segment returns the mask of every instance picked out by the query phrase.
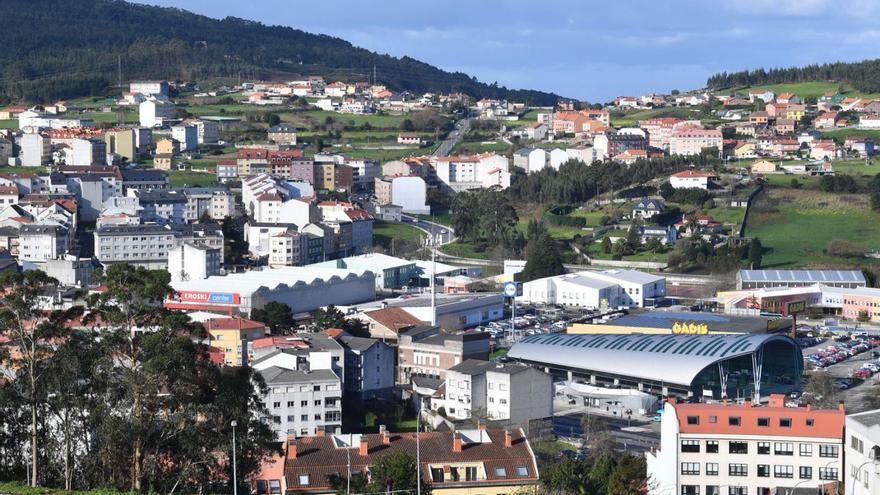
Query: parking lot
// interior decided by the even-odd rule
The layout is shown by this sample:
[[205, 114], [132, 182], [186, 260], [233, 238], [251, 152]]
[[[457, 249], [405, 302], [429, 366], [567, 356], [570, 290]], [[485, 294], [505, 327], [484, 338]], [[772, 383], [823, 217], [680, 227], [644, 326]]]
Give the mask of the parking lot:
[[586, 310], [563, 309], [552, 306], [517, 306], [515, 318], [511, 322], [511, 315], [509, 311], [505, 313], [505, 318], [488, 324], [476, 329], [489, 332], [496, 341], [496, 347], [509, 347], [525, 336], [543, 333], [564, 332], [570, 323], [599, 313]]
[[877, 392], [875, 388], [880, 374], [880, 336], [856, 335], [852, 338], [826, 338], [803, 349], [807, 369], [821, 369], [826, 371], [833, 377], [841, 391], [841, 399], [845, 401], [848, 410], [854, 412], [863, 410], [863, 396]]

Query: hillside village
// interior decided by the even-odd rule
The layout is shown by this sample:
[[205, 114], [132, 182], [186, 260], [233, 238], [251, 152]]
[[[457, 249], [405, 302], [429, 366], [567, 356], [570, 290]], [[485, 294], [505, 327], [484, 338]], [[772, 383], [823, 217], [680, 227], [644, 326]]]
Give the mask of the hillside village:
[[873, 161], [880, 134], [880, 98], [834, 81], [620, 96], [604, 104], [561, 98], [554, 107], [450, 93], [394, 91], [374, 72], [351, 80], [314, 75], [268, 81], [218, 77], [197, 81], [133, 80], [97, 95], [0, 107], [0, 276], [6, 280], [0, 312], [0, 478], [12, 494], [28, 485], [151, 492], [284, 494], [431, 493], [436, 495], [591, 494], [729, 494], [877, 493], [879, 464], [880, 290], [880, 167]]

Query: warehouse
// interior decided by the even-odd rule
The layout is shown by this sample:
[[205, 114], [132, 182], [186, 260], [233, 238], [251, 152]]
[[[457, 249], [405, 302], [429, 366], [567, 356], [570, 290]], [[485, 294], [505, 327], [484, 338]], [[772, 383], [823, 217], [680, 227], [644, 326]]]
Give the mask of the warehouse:
[[656, 395], [678, 394], [715, 399], [749, 397], [772, 393], [787, 393], [798, 389], [803, 367], [802, 353], [796, 342], [787, 336], [770, 334], [722, 335], [656, 335], [636, 334], [628, 335], [606, 334], [575, 335], [569, 334], [540, 334], [524, 338], [510, 349], [508, 358], [541, 367], [546, 371], [571, 382], [580, 379], [592, 385], [635, 389]]
[[592, 323], [576, 323], [569, 326], [567, 333], [572, 334], [631, 334], [635, 333], [652, 334], [738, 334], [761, 333], [787, 333], [791, 327], [791, 319], [775, 317], [741, 316], [719, 313], [675, 311], [660, 311], [656, 310], [630, 314], [608, 321], [597, 320]]
[[268, 302], [277, 301], [288, 305], [294, 314], [314, 311], [328, 305], [348, 305], [375, 300], [375, 278], [372, 272], [363, 270], [321, 269], [306, 267], [285, 267], [274, 269], [256, 270], [219, 276], [211, 276], [205, 279], [171, 282], [176, 294], [166, 300], [165, 306], [174, 309], [211, 311], [229, 313], [238, 312], [249, 315], [251, 311], [262, 307]]
[[633, 270], [607, 270], [603, 271], [585, 271], [537, 279], [524, 283], [522, 296], [517, 298], [517, 303], [524, 303], [574, 306], [594, 309], [602, 307], [646, 307], [653, 306], [665, 297], [666, 289], [665, 278], [647, 273]]
[[800, 287], [820, 284], [831, 287], [847, 288], [866, 287], [867, 283], [863, 273], [858, 270], [740, 270], [736, 276], [737, 289], [747, 289], [777, 287]]

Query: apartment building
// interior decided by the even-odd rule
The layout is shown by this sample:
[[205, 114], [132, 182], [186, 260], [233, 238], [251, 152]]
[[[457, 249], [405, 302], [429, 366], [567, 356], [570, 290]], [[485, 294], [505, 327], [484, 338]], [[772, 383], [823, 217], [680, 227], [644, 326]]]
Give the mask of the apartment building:
[[601, 134], [594, 137], [594, 150], [598, 159], [604, 159], [616, 156], [627, 151], [647, 150], [648, 145], [648, 141], [644, 136], [637, 134], [618, 133], [614, 134]]
[[669, 139], [669, 153], [672, 155], [698, 155], [704, 150], [710, 148], [714, 148], [720, 153], [722, 149], [723, 140], [721, 130], [717, 129], [705, 129], [693, 126], [686, 126], [675, 131]]
[[223, 261], [222, 252], [220, 248], [187, 242], [182, 242], [168, 250], [168, 270], [171, 276], [171, 281], [202, 280], [212, 276], [221, 274]]
[[846, 416], [846, 422], [845, 475], [844, 481], [847, 492], [852, 495], [880, 495], [880, 410], [873, 410]]
[[202, 216], [206, 214], [213, 220], [222, 220], [226, 217], [232, 216], [235, 208], [235, 198], [233, 193], [226, 189], [216, 188], [185, 188], [180, 191], [186, 199], [186, 209], [184, 217], [187, 222], [191, 222], [198, 221]]
[[135, 190], [160, 189], [167, 189], [170, 182], [167, 172], [161, 170], [147, 169], [123, 169], [118, 172], [121, 177], [123, 194], [128, 195], [128, 191]]
[[147, 223], [170, 224], [180, 224], [185, 223], [188, 219], [188, 199], [180, 190], [171, 190], [160, 189], [156, 190], [142, 190], [132, 191], [130, 195], [136, 197], [141, 210], [140, 216], [143, 222]]
[[478, 360], [468, 359], [446, 371], [444, 407], [448, 417], [461, 420], [475, 418], [493, 421], [507, 421], [510, 425], [527, 426], [529, 420], [551, 417], [553, 413], [553, 396], [552, 377], [542, 371], [522, 364], [510, 363], [504, 364]]
[[843, 481], [843, 442], [845, 415], [844, 405], [832, 410], [816, 410], [809, 407], [785, 407], [785, 395], [771, 395], [766, 406], [755, 405], [748, 399], [741, 405], [727, 402], [679, 404], [673, 399], [665, 404], [661, 417], [661, 442], [659, 450], [646, 453], [649, 478], [655, 481], [650, 494], [673, 493], [687, 495], [721, 495], [722, 486], [729, 495], [769, 495], [779, 493], [776, 489], [800, 487], [816, 489]]
[[332, 434], [341, 432], [342, 420], [342, 387], [339, 377], [332, 371], [323, 369], [311, 371], [293, 370], [274, 366], [260, 371], [269, 390], [264, 401], [274, 420], [272, 426], [278, 441], [285, 441], [290, 437], [302, 437], [326, 432]]
[[337, 342], [344, 348], [345, 369], [344, 376], [345, 391], [364, 400], [385, 397], [391, 397], [394, 381], [395, 350], [380, 340], [369, 338], [364, 338], [343, 334], [336, 337]]
[[61, 257], [67, 253], [70, 247], [70, 232], [68, 228], [57, 224], [23, 224], [19, 230], [19, 261], [44, 262]]
[[432, 161], [438, 181], [443, 189], [455, 192], [491, 187], [495, 185], [505, 188], [510, 186], [509, 158], [493, 153], [483, 153], [478, 155], [433, 157]]
[[250, 363], [252, 351], [251, 346], [252, 342], [270, 334], [270, 328], [263, 323], [236, 316], [211, 318], [202, 323], [209, 335], [209, 345], [222, 350], [224, 364], [231, 366], [243, 366]]
[[117, 262], [124, 262], [153, 269], [168, 269], [168, 251], [181, 243], [187, 242], [219, 249], [221, 260], [223, 255], [223, 234], [218, 224], [203, 224], [164, 226], [152, 224], [143, 225], [108, 225], [97, 228], [94, 233], [95, 255], [102, 264]]
[[447, 370], [467, 359], [487, 360], [489, 349], [489, 334], [482, 332], [469, 332], [449, 333], [432, 326], [418, 326], [402, 332], [398, 335], [398, 362], [397, 385], [409, 385], [413, 377], [425, 377], [445, 380]]

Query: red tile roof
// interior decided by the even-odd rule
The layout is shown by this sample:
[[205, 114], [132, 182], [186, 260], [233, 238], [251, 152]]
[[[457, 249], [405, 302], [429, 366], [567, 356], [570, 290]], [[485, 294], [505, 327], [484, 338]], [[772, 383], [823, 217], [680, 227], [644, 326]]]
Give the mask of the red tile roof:
[[[453, 452], [453, 432], [419, 432], [419, 448], [421, 473], [426, 482], [431, 482], [430, 466], [459, 465], [465, 463], [483, 463], [486, 479], [474, 481], [449, 481], [432, 483], [435, 488], [446, 487], [473, 487], [503, 484], [534, 484], [538, 478], [535, 460], [527, 440], [521, 430], [511, 431], [511, 446], [505, 446], [505, 432], [501, 430], [483, 430], [482, 434], [488, 436], [489, 442], [462, 443], [460, 452]], [[396, 452], [404, 452], [416, 458], [416, 433], [387, 433], [387, 444], [383, 439], [383, 434], [367, 434], [360, 437], [367, 445], [367, 455], [361, 455], [360, 444], [349, 447], [337, 447], [333, 436], [313, 436], [290, 440], [285, 467], [285, 475], [288, 489], [301, 492], [316, 491], [325, 491], [330, 487], [328, 477], [334, 474], [345, 473], [350, 465], [352, 471], [363, 471], [380, 458]], [[300, 485], [300, 474], [309, 474], [309, 485]], [[517, 476], [517, 468], [525, 468], [525, 476]], [[506, 475], [500, 476], [497, 470], [502, 467]]]
[[203, 324], [206, 329], [211, 330], [236, 330], [259, 329], [269, 329], [264, 323], [239, 317], [231, 317], [227, 318], [213, 318], [206, 320]]
[[412, 315], [403, 309], [398, 307], [389, 307], [363, 313], [378, 324], [396, 333], [414, 326], [421, 325], [425, 323]]
[[687, 171], [679, 172], [671, 175], [673, 177], [690, 178], [707, 177], [708, 178], [717, 177], [717, 174], [710, 172], [706, 172], [689, 170]]

